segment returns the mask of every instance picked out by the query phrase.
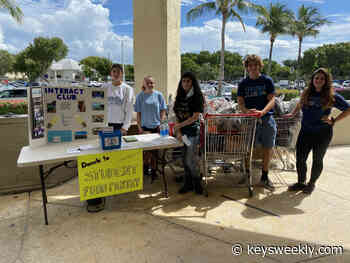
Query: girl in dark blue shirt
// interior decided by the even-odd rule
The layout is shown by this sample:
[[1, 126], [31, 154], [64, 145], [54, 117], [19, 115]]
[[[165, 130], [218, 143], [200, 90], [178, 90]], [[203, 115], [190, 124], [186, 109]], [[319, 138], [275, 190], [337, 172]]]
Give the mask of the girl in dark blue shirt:
[[[301, 109], [303, 113], [301, 128], [298, 138], [296, 148], [296, 162], [298, 177], [298, 182], [289, 187], [289, 191], [297, 191], [301, 190], [307, 194], [311, 194], [315, 188], [315, 184], [321, 173], [323, 168], [323, 159], [333, 135], [333, 127], [335, 123], [350, 115], [350, 106], [341, 95], [334, 93], [332, 85], [332, 76], [325, 68], [318, 68], [312, 75], [309, 85], [304, 91], [298, 104], [291, 114], [285, 115], [287, 117], [294, 117]], [[307, 168], [306, 162], [311, 149], [313, 153], [313, 160], [311, 172], [311, 177], [309, 183], [305, 185]], [[343, 112], [335, 118], [329, 118], [333, 106]]]

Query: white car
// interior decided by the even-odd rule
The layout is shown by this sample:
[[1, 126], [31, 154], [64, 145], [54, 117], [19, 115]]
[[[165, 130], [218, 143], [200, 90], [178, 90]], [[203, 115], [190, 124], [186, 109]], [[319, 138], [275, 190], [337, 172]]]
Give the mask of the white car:
[[27, 99], [27, 89], [25, 88], [6, 88], [0, 91], [0, 101], [4, 101], [4, 100], [8, 101], [17, 100], [23, 100], [23, 101]]
[[101, 87], [102, 85], [103, 84], [96, 81], [90, 81], [88, 87]]
[[346, 80], [341, 84], [345, 87], [350, 87], [350, 80]]

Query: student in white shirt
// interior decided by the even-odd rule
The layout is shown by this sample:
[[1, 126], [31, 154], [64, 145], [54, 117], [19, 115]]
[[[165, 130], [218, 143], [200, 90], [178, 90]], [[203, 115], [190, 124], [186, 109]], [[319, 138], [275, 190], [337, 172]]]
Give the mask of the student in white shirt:
[[[113, 64], [111, 69], [111, 73], [112, 83], [109, 83], [103, 86], [107, 91], [108, 101], [108, 126], [112, 126], [115, 130], [120, 129], [123, 135], [126, 135], [132, 119], [134, 99], [134, 95], [133, 88], [128, 85], [122, 81], [123, 77], [123, 69], [121, 65], [117, 64]], [[98, 212], [103, 210], [105, 205], [105, 197], [87, 200], [87, 212]]]
[[107, 89], [108, 103], [108, 125], [114, 127], [114, 129], [120, 129], [125, 136], [130, 125], [132, 118], [133, 111], [134, 95], [133, 88], [128, 85], [122, 81], [123, 77], [123, 70], [120, 64], [113, 64], [111, 71], [112, 82], [103, 86]]

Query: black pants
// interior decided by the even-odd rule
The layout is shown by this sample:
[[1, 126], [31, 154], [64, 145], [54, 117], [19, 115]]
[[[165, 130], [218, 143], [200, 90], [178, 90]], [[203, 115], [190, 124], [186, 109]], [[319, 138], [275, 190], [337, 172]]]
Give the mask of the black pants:
[[333, 130], [332, 126], [328, 126], [315, 133], [308, 133], [302, 130], [300, 132], [297, 140], [296, 149], [296, 163], [299, 183], [305, 183], [306, 179], [307, 166], [306, 162], [309, 154], [312, 149], [313, 155], [312, 167], [311, 174], [310, 183], [315, 183], [319, 177], [323, 169], [323, 159], [332, 138], [333, 134]]
[[[88, 205], [98, 205], [102, 202], [102, 198], [97, 198], [93, 199], [87, 200]], [[123, 123], [108, 123], [108, 126], [113, 127], [114, 132], [116, 130], [117, 130], [121, 129], [123, 125]]]

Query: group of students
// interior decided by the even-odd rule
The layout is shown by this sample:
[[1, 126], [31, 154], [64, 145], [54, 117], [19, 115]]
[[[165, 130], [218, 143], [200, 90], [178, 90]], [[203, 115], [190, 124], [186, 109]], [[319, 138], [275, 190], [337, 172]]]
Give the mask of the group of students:
[[[108, 126], [112, 126], [115, 129], [121, 130], [122, 134], [126, 135], [131, 123], [133, 112], [137, 112], [137, 123], [139, 134], [154, 133], [159, 132], [159, 127], [162, 121], [166, 119], [167, 106], [164, 98], [161, 92], [155, 90], [155, 80], [150, 76], [145, 77], [143, 81], [142, 90], [136, 97], [136, 102], [134, 99], [134, 93], [131, 87], [122, 81], [123, 77], [123, 70], [120, 64], [112, 64], [111, 73], [112, 82], [102, 86], [107, 90], [108, 104]], [[183, 75], [178, 85], [176, 98], [173, 109], [176, 115], [177, 121], [173, 128], [175, 132], [177, 139], [181, 141], [184, 134], [191, 141], [191, 145], [183, 147], [183, 160], [185, 172], [184, 185], [178, 192], [182, 194], [193, 190], [199, 194], [203, 193], [199, 171], [197, 146], [199, 141], [200, 124], [199, 119], [199, 115], [204, 111], [204, 97], [201, 91], [199, 83], [194, 74], [188, 72]], [[156, 161], [151, 153], [146, 152], [144, 157], [144, 173], [155, 177]], [[105, 198], [96, 198], [87, 201], [87, 208], [88, 212], [98, 212], [104, 209], [105, 203]]]
[[[299, 102], [293, 112], [283, 116], [289, 119], [302, 111], [301, 129], [297, 139], [296, 152], [296, 161], [298, 181], [289, 187], [289, 191], [302, 191], [307, 194], [311, 194], [315, 188], [315, 184], [323, 169], [323, 159], [332, 138], [334, 124], [350, 115], [350, 106], [341, 95], [334, 93], [331, 74], [325, 68], [319, 68], [312, 75], [309, 85], [303, 92]], [[137, 112], [137, 126], [140, 134], [158, 132], [160, 123], [166, 118], [167, 105], [161, 92], [154, 90], [155, 82], [151, 76], [145, 77], [143, 83], [141, 92], [137, 95], [135, 105], [133, 89], [122, 81], [123, 69], [119, 64], [113, 64], [111, 71], [112, 83], [106, 84], [108, 100], [108, 125], [121, 130], [124, 135], [126, 134], [131, 122], [133, 111]], [[237, 99], [240, 110], [244, 113], [254, 113], [259, 119], [256, 129], [255, 142], [263, 147], [263, 165], [261, 173], [261, 185], [273, 192], [274, 188], [268, 176], [269, 166], [272, 152], [275, 142], [277, 130], [274, 118], [275, 90], [272, 78], [261, 73], [263, 66], [262, 59], [256, 55], [248, 55], [244, 61], [244, 66], [248, 73], [247, 77], [241, 81], [238, 87]], [[173, 110], [176, 116], [176, 122], [174, 126], [174, 134], [180, 142], [185, 134], [190, 143], [183, 146], [184, 183], [179, 190], [180, 195], [192, 191], [198, 194], [203, 194], [198, 158], [198, 147], [200, 136], [200, 114], [204, 112], [205, 100], [200, 88], [199, 82], [193, 73], [187, 72], [182, 75], [178, 85], [176, 97]], [[88, 212], [96, 212], [103, 210], [105, 198], [88, 200]], [[154, 175], [155, 161], [148, 153], [144, 161], [144, 172]], [[313, 160], [310, 180], [306, 185], [306, 173], [307, 169], [306, 162], [311, 150], [313, 151]], [[335, 118], [330, 118], [330, 114], [333, 106], [343, 112]], [[244, 183], [244, 178], [239, 183]]]

